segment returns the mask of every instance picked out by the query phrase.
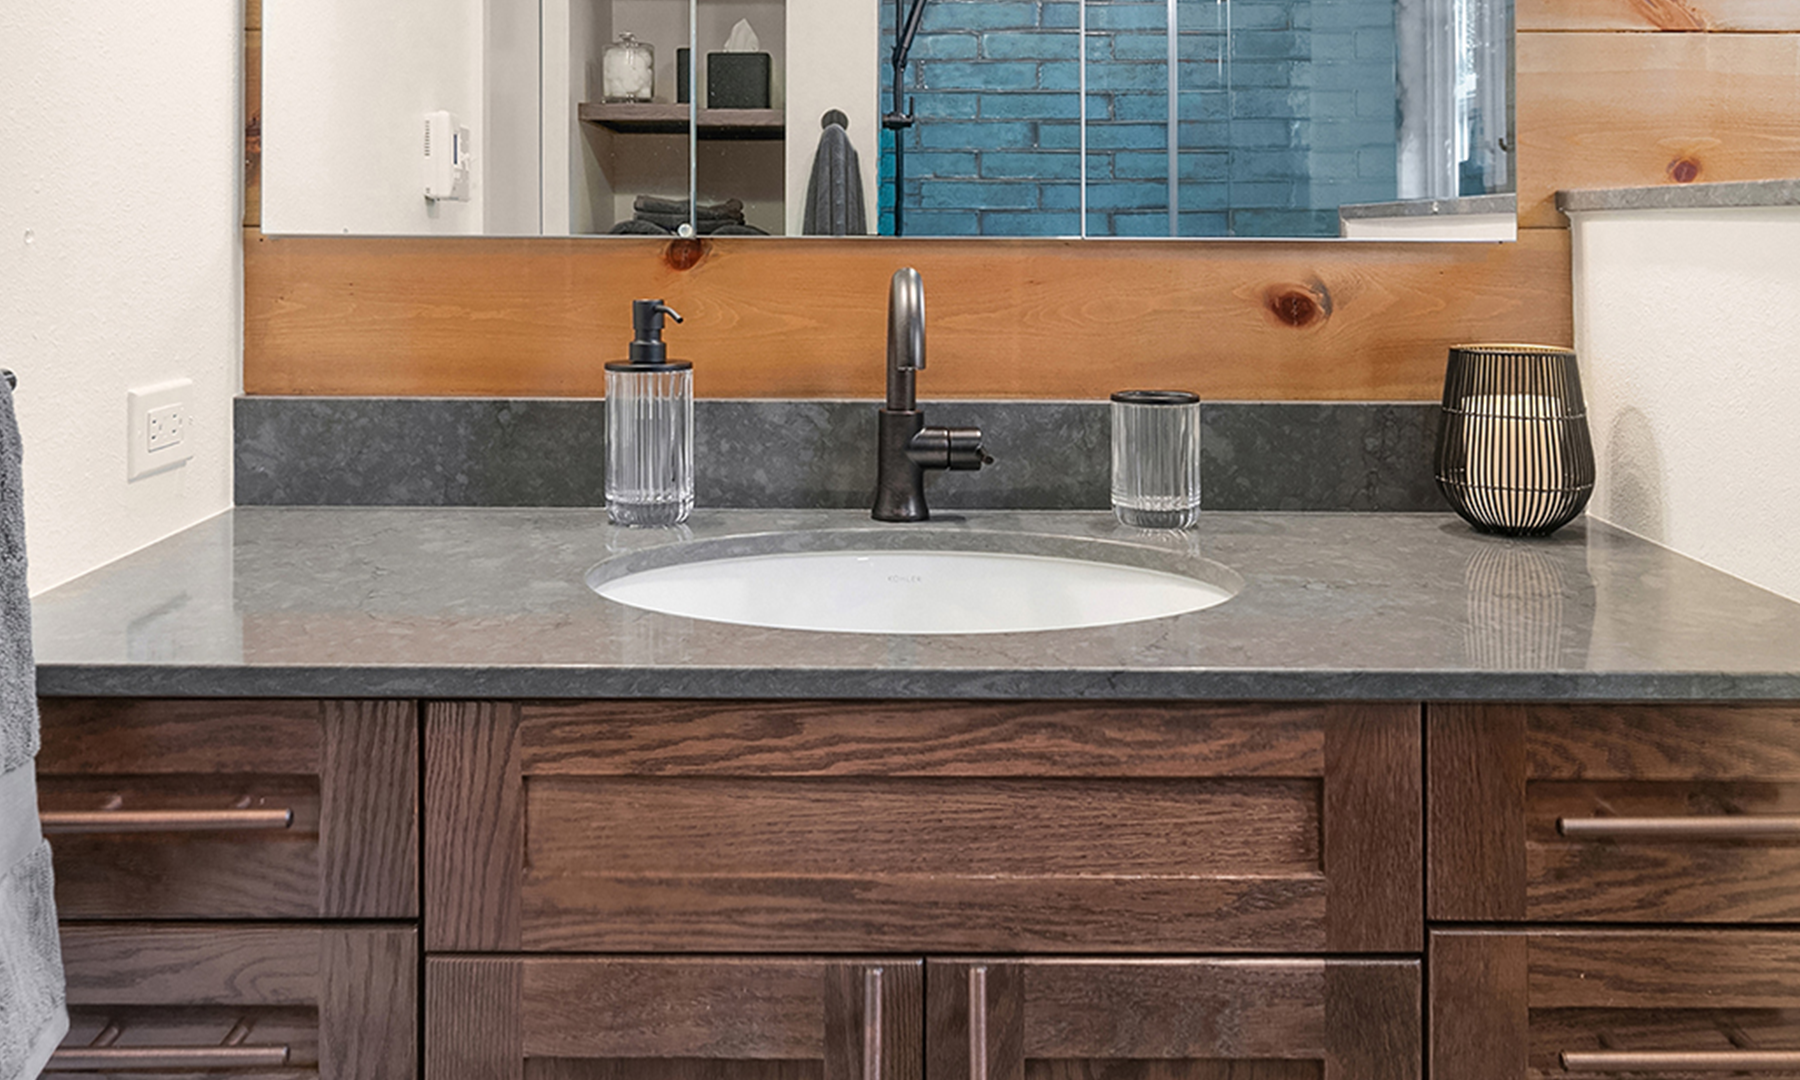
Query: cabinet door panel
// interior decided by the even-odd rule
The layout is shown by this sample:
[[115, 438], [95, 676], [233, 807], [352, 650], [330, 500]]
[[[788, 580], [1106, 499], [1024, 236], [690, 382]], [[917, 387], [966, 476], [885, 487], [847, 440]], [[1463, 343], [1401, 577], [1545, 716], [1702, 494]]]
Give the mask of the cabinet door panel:
[[1541, 930], [1433, 931], [1430, 940], [1433, 1075], [1485, 1080], [1651, 1075], [1679, 1080], [1731, 1074], [1800, 1078], [1800, 936], [1792, 932], [1675, 929], [1626, 931]]
[[921, 1080], [922, 966], [917, 960], [696, 957], [627, 959], [609, 958], [433, 958], [427, 962], [427, 1076], [435, 1080], [532, 1077], [685, 1080], [746, 1076], [758, 1080]]
[[1186, 960], [949, 960], [928, 962], [929, 1074], [934, 1079], [1112, 1078], [1329, 1077], [1418, 1077], [1421, 1067], [1420, 971], [1417, 962], [1213, 958]]
[[403, 918], [417, 915], [418, 806], [416, 708], [407, 702], [301, 701], [156, 701], [43, 699], [43, 747], [38, 760], [40, 811], [56, 855], [58, 911], [65, 918]]
[[412, 1075], [416, 1067], [417, 933], [411, 926], [347, 926], [91, 923], [62, 925], [62, 939], [72, 1028], [44, 1073], [45, 1077], [160, 1076], [254, 1077], [258, 1080], [391, 1080]]
[[427, 935], [433, 949], [549, 952], [1058, 950], [1181, 951], [1402, 951], [1419, 947], [1422, 903], [1419, 714], [1416, 706], [1316, 706], [625, 702], [615, 703], [430, 706], [427, 718]]
[[1433, 705], [1428, 720], [1431, 855], [1430, 914], [1438, 919], [1629, 922], [1790, 922], [1800, 919], [1800, 707], [1761, 705]]

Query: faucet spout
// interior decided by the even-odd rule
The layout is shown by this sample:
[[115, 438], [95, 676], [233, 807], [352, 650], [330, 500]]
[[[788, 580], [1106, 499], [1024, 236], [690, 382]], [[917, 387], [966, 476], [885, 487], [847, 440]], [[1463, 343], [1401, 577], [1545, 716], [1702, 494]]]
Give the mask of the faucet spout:
[[924, 289], [921, 274], [915, 269], [907, 267], [895, 271], [890, 283], [887, 336], [887, 409], [899, 411], [913, 411], [916, 407], [916, 372], [926, 367]]
[[887, 346], [887, 399], [878, 416], [878, 483], [872, 517], [884, 521], [924, 521], [930, 516], [924, 497], [924, 474], [927, 469], [977, 470], [992, 461], [982, 446], [982, 432], [977, 428], [927, 428], [916, 401], [916, 371], [925, 368], [924, 295], [921, 275], [914, 268], [902, 268], [893, 275], [890, 287]]

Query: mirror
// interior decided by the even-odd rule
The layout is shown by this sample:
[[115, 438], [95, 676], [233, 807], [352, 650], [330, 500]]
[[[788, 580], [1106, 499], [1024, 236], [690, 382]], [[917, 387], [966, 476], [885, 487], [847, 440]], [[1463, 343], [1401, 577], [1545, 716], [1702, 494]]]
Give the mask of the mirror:
[[1513, 238], [1512, 0], [502, 0], [446, 5], [416, 0], [264, 0], [262, 229], [269, 234], [431, 235], [822, 234], [982, 237], [1346, 237], [1496, 240]]

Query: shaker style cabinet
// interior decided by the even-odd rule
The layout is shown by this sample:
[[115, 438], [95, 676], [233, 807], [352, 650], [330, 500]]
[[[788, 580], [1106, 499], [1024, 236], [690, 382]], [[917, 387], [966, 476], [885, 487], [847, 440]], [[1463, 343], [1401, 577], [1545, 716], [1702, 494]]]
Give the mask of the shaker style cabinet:
[[1419, 706], [856, 702], [428, 704], [425, 717], [426, 1075], [431, 1078], [738, 1076], [1043, 1078], [1418, 1077], [1422, 1061], [1419, 961], [1353, 954], [1417, 953], [1423, 946]]
[[418, 712], [412, 702], [43, 699], [38, 779], [41, 823], [52, 844], [72, 1028], [45, 1076], [183, 1076], [387, 1080], [416, 1073], [418, 858]]
[[1432, 1075], [1465, 1078], [1653, 1076], [1683, 1078], [1719, 1075], [1800, 1076], [1800, 909], [1800, 706], [1767, 704], [1669, 705], [1436, 705], [1427, 710], [1431, 917], [1486, 926], [1434, 926], [1429, 947]]

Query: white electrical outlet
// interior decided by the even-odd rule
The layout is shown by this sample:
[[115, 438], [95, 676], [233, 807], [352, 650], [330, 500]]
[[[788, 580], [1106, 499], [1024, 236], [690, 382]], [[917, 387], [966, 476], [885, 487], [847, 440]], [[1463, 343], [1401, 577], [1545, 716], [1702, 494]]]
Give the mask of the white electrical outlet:
[[128, 391], [128, 479], [134, 479], [184, 463], [192, 457], [189, 409], [194, 384], [188, 379], [179, 379]]

